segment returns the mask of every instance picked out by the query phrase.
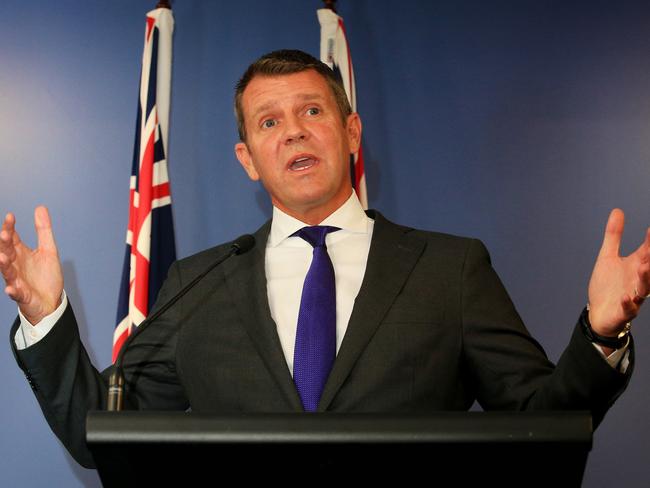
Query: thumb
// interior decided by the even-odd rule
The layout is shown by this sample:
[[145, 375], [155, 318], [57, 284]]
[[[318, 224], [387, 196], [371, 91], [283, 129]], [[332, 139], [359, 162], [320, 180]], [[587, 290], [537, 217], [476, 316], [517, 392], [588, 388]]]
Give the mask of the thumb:
[[52, 229], [50, 216], [47, 208], [43, 206], [39, 206], [35, 209], [34, 218], [35, 225], [38, 241], [38, 248], [45, 251], [56, 252], [56, 245]]
[[624, 227], [624, 212], [616, 207], [610, 213], [606, 227], [603, 242], [600, 251], [600, 256], [619, 256], [620, 245]]

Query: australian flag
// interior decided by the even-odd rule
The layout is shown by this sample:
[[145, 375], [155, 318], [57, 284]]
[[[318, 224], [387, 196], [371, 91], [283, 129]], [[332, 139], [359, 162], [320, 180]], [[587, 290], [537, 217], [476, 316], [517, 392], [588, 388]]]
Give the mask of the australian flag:
[[[331, 67], [337, 76], [341, 79], [353, 112], [357, 112], [355, 81], [351, 55], [342, 18], [329, 8], [317, 9], [317, 14], [321, 28], [320, 55], [321, 61]], [[361, 146], [358, 152], [351, 156], [350, 169], [352, 183], [363, 209], [368, 209], [368, 201], [363, 153]]]
[[174, 20], [171, 10], [167, 8], [157, 8], [147, 14], [141, 77], [137, 114], [132, 170], [130, 181], [129, 213], [124, 264], [118, 304], [117, 323], [114, 333], [112, 357], [114, 361], [128, 336], [146, 317], [166, 276], [169, 267], [176, 258], [175, 243], [167, 162], [167, 144], [171, 83], [172, 37]]

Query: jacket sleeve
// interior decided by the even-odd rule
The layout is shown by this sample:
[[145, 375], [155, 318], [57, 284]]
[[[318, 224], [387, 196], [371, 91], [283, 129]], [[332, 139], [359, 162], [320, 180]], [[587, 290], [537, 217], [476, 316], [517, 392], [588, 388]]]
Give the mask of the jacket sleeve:
[[[49, 333], [36, 344], [20, 351], [16, 349], [13, 338], [19, 325], [19, 318], [15, 321], [10, 333], [10, 344], [19, 366], [23, 371], [52, 430], [78, 463], [87, 468], [94, 468], [94, 462], [86, 444], [86, 416], [88, 411], [106, 408], [108, 378], [112, 370], [112, 366], [101, 372], [94, 367], [80, 339], [78, 327], [71, 305], [69, 303], [62, 316]], [[174, 319], [175, 312], [171, 310], [135, 338], [124, 359], [123, 368], [125, 379], [125, 409], [186, 410], [189, 405], [175, 370], [175, 348], [178, 325]], [[176, 288], [177, 274], [173, 273], [176, 279], [168, 279], [160, 292], [158, 302], [163, 304]]]
[[591, 412], [595, 427], [599, 424], [607, 410], [628, 384], [632, 371], [634, 348], [630, 342], [630, 366], [624, 375], [610, 366], [576, 326], [568, 345], [556, 367], [548, 360], [542, 348], [528, 333], [504, 287], [491, 265], [488, 253], [481, 241], [473, 240], [468, 247], [463, 270], [463, 280], [461, 302], [464, 348], [465, 355], [476, 382], [478, 400], [484, 409], [587, 410]]
[[15, 321], [10, 334], [10, 342], [18, 364], [23, 371], [52, 430], [74, 458], [84, 467], [94, 467], [94, 461], [85, 444], [85, 419], [87, 411], [103, 408], [106, 402], [107, 379], [94, 368], [80, 340], [77, 325], [72, 308], [68, 305], [63, 315], [50, 332], [39, 342], [24, 350], [16, 350], [13, 337], [19, 324], [19, 318]]

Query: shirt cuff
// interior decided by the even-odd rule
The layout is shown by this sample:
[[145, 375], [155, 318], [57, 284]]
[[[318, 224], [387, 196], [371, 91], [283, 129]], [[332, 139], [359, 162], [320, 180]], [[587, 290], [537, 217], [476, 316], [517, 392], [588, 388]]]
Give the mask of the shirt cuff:
[[602, 348], [599, 344], [593, 343], [592, 344], [611, 367], [624, 374], [629, 366], [629, 336], [626, 343], [622, 348], [616, 350], [608, 356], [606, 356]]
[[15, 344], [17, 350], [23, 350], [35, 344], [47, 335], [61, 317], [66, 309], [68, 302], [66, 293], [62, 290], [61, 303], [57, 309], [49, 315], [45, 317], [36, 325], [32, 325], [18, 309], [18, 313], [20, 320], [20, 325], [14, 337]]

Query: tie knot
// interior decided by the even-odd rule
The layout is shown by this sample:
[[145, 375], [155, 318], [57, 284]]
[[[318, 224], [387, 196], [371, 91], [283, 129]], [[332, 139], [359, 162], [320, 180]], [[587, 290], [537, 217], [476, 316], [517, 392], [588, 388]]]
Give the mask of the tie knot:
[[340, 228], [331, 226], [313, 226], [309, 227], [304, 227], [291, 235], [300, 237], [309, 243], [313, 247], [325, 247], [325, 238], [328, 233], [340, 230]]

